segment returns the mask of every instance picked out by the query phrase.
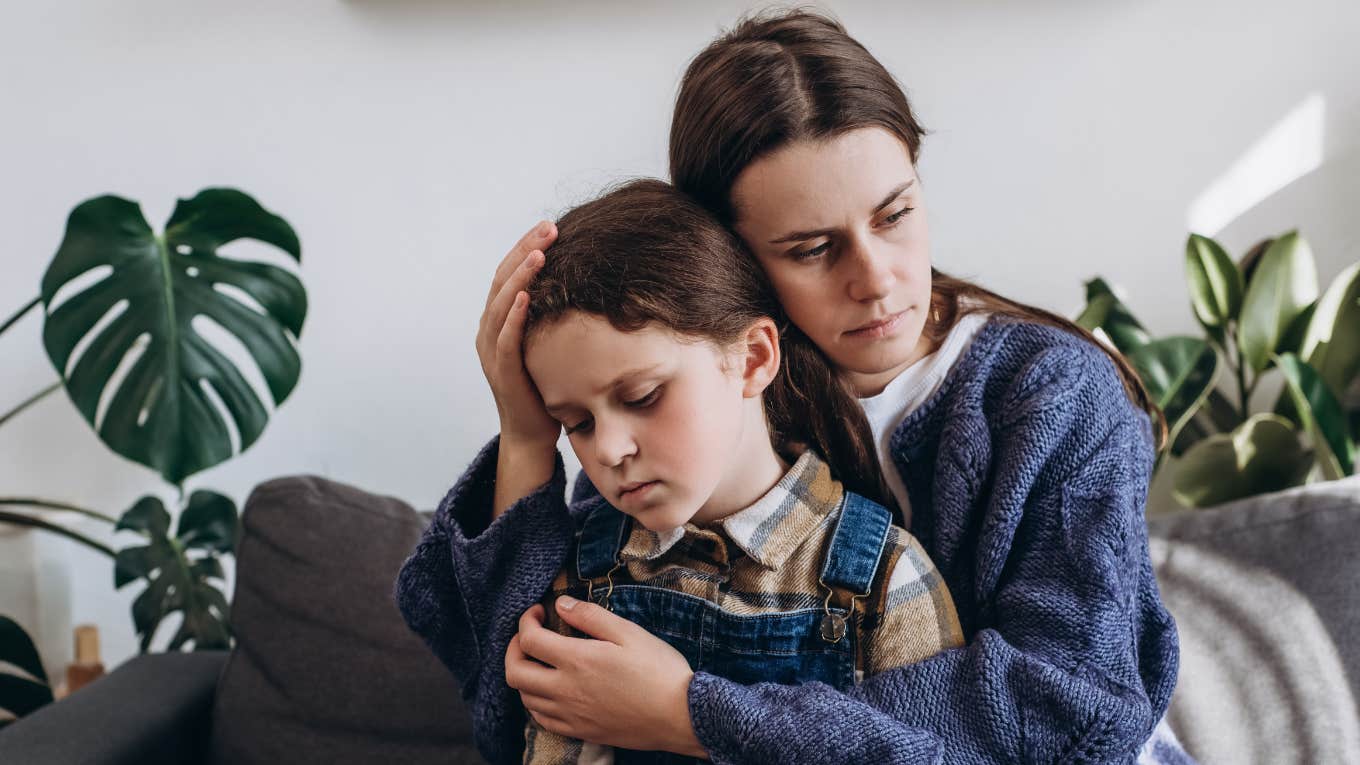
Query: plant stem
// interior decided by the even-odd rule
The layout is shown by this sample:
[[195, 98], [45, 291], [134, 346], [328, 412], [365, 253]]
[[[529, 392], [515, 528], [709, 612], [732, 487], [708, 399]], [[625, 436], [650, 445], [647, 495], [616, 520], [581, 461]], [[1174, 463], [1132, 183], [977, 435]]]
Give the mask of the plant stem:
[[112, 524], [117, 524], [117, 519], [99, 512], [64, 503], [36, 498], [18, 497], [0, 497], [0, 506], [25, 506], [38, 507], [55, 510], [75, 512]]
[[15, 323], [25, 314], [34, 307], [41, 303], [41, 297], [37, 297], [24, 306], [1, 325], [0, 326], [0, 334], [3, 334], [11, 325]]
[[58, 381], [38, 393], [34, 395], [10, 411], [0, 417], [0, 426], [29, 406], [62, 387], [62, 382]]
[[115, 552], [112, 548], [86, 536], [46, 521], [19, 513], [0, 511], [0, 522], [6, 522], [18, 525], [39, 528], [68, 538], [105, 554], [111, 558], [115, 557]]

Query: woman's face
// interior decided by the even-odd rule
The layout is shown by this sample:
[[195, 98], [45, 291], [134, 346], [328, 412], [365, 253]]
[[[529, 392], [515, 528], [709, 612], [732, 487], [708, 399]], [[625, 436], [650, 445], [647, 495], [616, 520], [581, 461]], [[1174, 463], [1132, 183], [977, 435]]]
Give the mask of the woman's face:
[[735, 181], [731, 195], [738, 218], [736, 228], [768, 274], [790, 319], [831, 359], [861, 397], [876, 394], [902, 370], [932, 350], [923, 330], [930, 307], [931, 279], [928, 233], [923, 193], [906, 146], [893, 134], [878, 128], [862, 128], [824, 140], [795, 142], [750, 164]]

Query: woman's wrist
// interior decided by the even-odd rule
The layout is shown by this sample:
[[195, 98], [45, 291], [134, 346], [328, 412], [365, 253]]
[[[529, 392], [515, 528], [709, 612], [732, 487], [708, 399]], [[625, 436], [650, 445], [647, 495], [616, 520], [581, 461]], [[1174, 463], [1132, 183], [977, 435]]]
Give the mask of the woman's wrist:
[[556, 441], [549, 443], [520, 439], [502, 434], [498, 448], [496, 482], [494, 493], [492, 520], [499, 517], [518, 500], [532, 493], [551, 479], [556, 467]]
[[698, 739], [693, 723], [689, 707], [689, 686], [694, 681], [692, 672], [685, 686], [685, 692], [681, 700], [681, 704], [676, 712], [668, 717], [673, 726], [671, 730], [673, 738], [672, 746], [667, 749], [678, 754], [707, 760], [710, 756]]

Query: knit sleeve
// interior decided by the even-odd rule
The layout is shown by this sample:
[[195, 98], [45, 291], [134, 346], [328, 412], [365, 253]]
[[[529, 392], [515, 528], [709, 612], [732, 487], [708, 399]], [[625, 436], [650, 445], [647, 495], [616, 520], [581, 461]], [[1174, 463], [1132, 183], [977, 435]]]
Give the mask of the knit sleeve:
[[808, 686], [740, 685], [706, 675], [691, 687], [690, 708], [696, 734], [716, 762], [776, 762], [817, 741], [855, 741], [864, 731], [851, 721], [853, 712], [867, 705], [909, 729], [929, 732], [942, 740], [944, 763], [1022, 762], [1027, 763], [1130, 761], [1167, 706], [1178, 666], [1175, 626], [1160, 601], [1150, 563], [1143, 511], [1152, 455], [1147, 418], [1130, 404], [1110, 363], [1097, 351], [1062, 347], [1035, 360], [997, 410], [988, 481], [979, 489], [978, 507], [964, 510], [978, 538], [972, 588], [952, 593], [962, 612], [966, 601], [974, 628], [969, 645], [868, 678], [844, 696]]
[[574, 528], [565, 500], [565, 472], [559, 455], [552, 478], [491, 522], [499, 439], [491, 440], [443, 500], [418, 545], [399, 571], [395, 586], [395, 600], [409, 627], [418, 634], [460, 682], [464, 699], [469, 703], [478, 749], [491, 762], [517, 761], [524, 742], [525, 713], [517, 693], [505, 685], [504, 656], [510, 640], [517, 631], [519, 617], [543, 596], [566, 559]]

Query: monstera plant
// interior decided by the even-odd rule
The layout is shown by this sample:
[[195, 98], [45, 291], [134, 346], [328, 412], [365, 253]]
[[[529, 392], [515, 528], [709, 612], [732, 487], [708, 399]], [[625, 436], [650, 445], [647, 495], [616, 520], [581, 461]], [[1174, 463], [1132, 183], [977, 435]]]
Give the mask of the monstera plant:
[[6, 616], [0, 615], [0, 665], [7, 665], [16, 668], [19, 672], [0, 670], [0, 711], [8, 713], [9, 717], [0, 717], [0, 730], [16, 718], [21, 717], [53, 701], [54, 696], [44, 669], [32, 640], [19, 624]]
[[[290, 271], [271, 264], [224, 256], [219, 249], [235, 240], [252, 239], [274, 246], [300, 263], [300, 242], [289, 224], [240, 191], [213, 187], [177, 204], [162, 233], [153, 232], [135, 201], [105, 195], [79, 204], [69, 215], [64, 238], [41, 281], [40, 295], [0, 326], [2, 334], [33, 308], [43, 307], [42, 343], [59, 379], [0, 417], [0, 425], [61, 388], [101, 440], [116, 453], [155, 471], [179, 492], [179, 523], [172, 529], [171, 514], [157, 496], [144, 496], [118, 517], [56, 500], [30, 497], [0, 497], [0, 521], [47, 529], [113, 557], [115, 587], [145, 583], [131, 610], [144, 653], [165, 616], [180, 611], [184, 618], [168, 647], [227, 648], [231, 639], [228, 602], [214, 581], [223, 581], [221, 556], [233, 554], [239, 529], [235, 502], [219, 493], [199, 488], [185, 498], [185, 479], [229, 459], [257, 442], [269, 419], [269, 410], [233, 360], [199, 332], [207, 321], [238, 339], [263, 378], [275, 407], [285, 401], [298, 383], [301, 364], [296, 346], [306, 314], [307, 298], [303, 285]], [[145, 543], [119, 550], [33, 513], [42, 509], [72, 511], [142, 536]]]
[[[1184, 505], [1201, 507], [1297, 485], [1312, 478], [1335, 479], [1354, 472], [1360, 435], [1360, 262], [1344, 270], [1321, 296], [1311, 249], [1296, 231], [1257, 244], [1236, 263], [1213, 238], [1190, 235], [1185, 255], [1191, 306], [1204, 337], [1178, 336], [1154, 339], [1101, 278], [1086, 283], [1087, 305], [1076, 321], [1103, 338], [1125, 355], [1165, 414], [1169, 430], [1168, 447], [1158, 458], [1158, 469], [1173, 468], [1173, 495]], [[1258, 391], [1281, 390], [1257, 409]], [[1274, 377], [1280, 387], [1259, 387]]]

